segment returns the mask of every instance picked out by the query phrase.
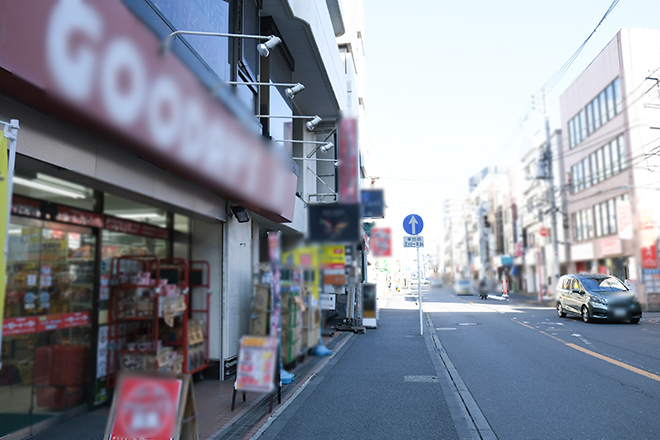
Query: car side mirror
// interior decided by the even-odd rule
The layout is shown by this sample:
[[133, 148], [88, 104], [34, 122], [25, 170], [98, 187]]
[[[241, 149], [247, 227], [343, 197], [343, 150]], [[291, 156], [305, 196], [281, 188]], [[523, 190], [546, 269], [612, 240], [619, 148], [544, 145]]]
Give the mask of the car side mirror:
[[578, 289], [572, 289], [572, 293], [579, 294], [581, 294], [581, 291]]

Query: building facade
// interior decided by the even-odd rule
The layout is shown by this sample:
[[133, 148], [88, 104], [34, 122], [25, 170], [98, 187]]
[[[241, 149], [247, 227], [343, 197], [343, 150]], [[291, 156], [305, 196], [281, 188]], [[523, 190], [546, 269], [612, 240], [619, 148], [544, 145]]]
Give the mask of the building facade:
[[[0, 26], [5, 36], [0, 43], [0, 121], [19, 120], [9, 248], [0, 381], [0, 434], [19, 439], [85, 409], [107, 402], [111, 393], [106, 373], [113, 356], [107, 345], [109, 311], [115, 260], [120, 257], [145, 257], [203, 263], [207, 287], [198, 295], [191, 293], [191, 309], [208, 309], [208, 378], [225, 379], [235, 363], [240, 337], [249, 330], [251, 292], [261, 263], [268, 261], [266, 233], [281, 230], [284, 249], [303, 243], [307, 226], [307, 205], [311, 202], [335, 202], [339, 184], [336, 169], [339, 120], [350, 110], [360, 117], [360, 144], [367, 144], [364, 87], [360, 88], [364, 61], [361, 1], [237, 0], [214, 2], [139, 0], [88, 2], [62, 1], [44, 3], [0, 1]], [[61, 355], [74, 352], [78, 378], [68, 378]], [[185, 34], [170, 36], [175, 31], [213, 32], [221, 36]], [[289, 89], [299, 83], [305, 88], [293, 97]], [[56, 320], [67, 318], [75, 321], [71, 326]], [[356, 171], [366, 175], [365, 160]], [[248, 211], [248, 220], [239, 217], [241, 211]], [[22, 323], [42, 323], [25, 329]], [[282, 41], [271, 45], [270, 35]]]
[[561, 118], [564, 135], [562, 156], [565, 170], [570, 174], [571, 187], [567, 199], [571, 241], [571, 271], [609, 273], [627, 281], [638, 291], [642, 304], [650, 310], [660, 308], [660, 286], [656, 287], [657, 257], [657, 227], [654, 219], [659, 217], [656, 164], [657, 129], [660, 118], [658, 102], [657, 71], [660, 66], [660, 31], [645, 29], [621, 29], [577, 79], [561, 96]]

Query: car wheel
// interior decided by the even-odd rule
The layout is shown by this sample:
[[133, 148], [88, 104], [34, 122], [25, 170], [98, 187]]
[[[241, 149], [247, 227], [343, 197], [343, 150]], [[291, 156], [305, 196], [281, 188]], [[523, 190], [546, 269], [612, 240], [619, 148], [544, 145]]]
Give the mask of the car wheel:
[[630, 321], [631, 324], [638, 324], [640, 320], [640, 318], [632, 318]]
[[586, 323], [587, 323], [591, 322], [591, 318], [589, 315], [588, 308], [585, 306], [583, 306], [582, 309], [582, 314], [581, 312], [582, 320]]
[[562, 318], [566, 317], [566, 313], [563, 309], [562, 305], [559, 301], [557, 304], [557, 313], [560, 318]]

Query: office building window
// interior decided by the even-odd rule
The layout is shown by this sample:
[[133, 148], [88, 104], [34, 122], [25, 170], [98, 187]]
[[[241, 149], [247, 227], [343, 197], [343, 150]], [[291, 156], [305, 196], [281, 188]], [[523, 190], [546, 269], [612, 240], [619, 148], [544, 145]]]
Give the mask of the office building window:
[[587, 129], [587, 135], [590, 135], [599, 128], [617, 115], [622, 112], [622, 104], [620, 88], [620, 80], [617, 78], [598, 94], [586, 107]]

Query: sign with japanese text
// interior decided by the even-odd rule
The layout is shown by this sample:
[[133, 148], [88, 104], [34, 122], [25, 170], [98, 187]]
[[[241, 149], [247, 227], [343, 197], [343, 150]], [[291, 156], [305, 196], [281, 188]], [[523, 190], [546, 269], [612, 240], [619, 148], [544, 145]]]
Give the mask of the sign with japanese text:
[[259, 392], [264, 393], [269, 393], [273, 391], [274, 387], [276, 357], [278, 342], [275, 337], [242, 336], [240, 344], [237, 372], [236, 373], [236, 387], [238, 390]]
[[403, 239], [403, 244], [404, 248], [411, 248], [424, 247], [424, 240], [422, 236], [404, 236]]
[[38, 320], [37, 317], [31, 316], [33, 317], [28, 317], [6, 318], [2, 323], [2, 336], [12, 336], [16, 335], [33, 333], [37, 331], [37, 324]]
[[80, 312], [56, 314], [41, 316], [37, 317], [37, 331], [39, 332], [55, 330], [76, 327], [89, 325], [90, 322], [89, 317], [89, 312], [85, 311], [86, 312]]

